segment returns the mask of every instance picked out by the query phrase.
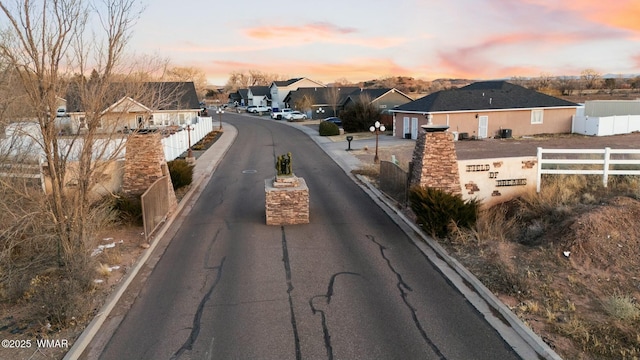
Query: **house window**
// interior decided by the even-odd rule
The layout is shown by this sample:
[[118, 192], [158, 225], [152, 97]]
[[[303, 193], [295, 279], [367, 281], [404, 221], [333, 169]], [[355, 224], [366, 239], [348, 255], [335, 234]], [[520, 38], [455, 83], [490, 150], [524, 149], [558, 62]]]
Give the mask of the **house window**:
[[155, 124], [153, 117], [153, 115], [150, 115], [149, 118], [148, 123], [149, 121], [149, 125], [154, 126]]
[[79, 128], [84, 129], [88, 128], [87, 127], [87, 124], [84, 116], [83, 116], [79, 118]]
[[182, 125], [186, 124], [185, 123], [185, 114], [181, 113], [178, 116], [179, 120], [179, 124]]
[[531, 124], [542, 124], [543, 122], [543, 110], [541, 109], [537, 109], [539, 110], [532, 110], [531, 115]]

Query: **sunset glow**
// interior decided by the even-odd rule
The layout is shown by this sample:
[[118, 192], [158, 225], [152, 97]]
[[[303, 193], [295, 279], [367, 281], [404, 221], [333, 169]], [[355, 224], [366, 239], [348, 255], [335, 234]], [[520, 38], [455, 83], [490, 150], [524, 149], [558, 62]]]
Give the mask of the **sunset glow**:
[[216, 3], [215, 7], [203, 0], [189, 0], [178, 6], [167, 0], [153, 0], [147, 7], [136, 27], [131, 43], [137, 52], [154, 53], [167, 57], [176, 65], [198, 67], [204, 70], [211, 84], [224, 85], [231, 71], [256, 70], [292, 77], [307, 77], [320, 82], [332, 82], [339, 78], [359, 81], [391, 76], [410, 76], [429, 80], [440, 78], [492, 79], [519, 76], [537, 76], [543, 73], [555, 75], [577, 75], [587, 67], [605, 74], [639, 74], [640, 69], [640, 3], [636, 0], [617, 0], [613, 3], [596, 0], [582, 0], [567, 2], [551, 0], [435, 0], [427, 2], [415, 0], [382, 1], [378, 0], [345, 2], [328, 0], [312, 5], [297, 1], [285, 0], [273, 4], [249, 0], [239, 5], [228, 2]]

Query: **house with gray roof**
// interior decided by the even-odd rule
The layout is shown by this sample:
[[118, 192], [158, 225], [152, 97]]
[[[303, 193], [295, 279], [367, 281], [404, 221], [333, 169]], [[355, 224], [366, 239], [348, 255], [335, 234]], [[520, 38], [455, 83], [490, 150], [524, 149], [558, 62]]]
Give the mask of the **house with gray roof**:
[[306, 113], [308, 117], [313, 119], [330, 117], [331, 116], [338, 116], [339, 111], [343, 109], [345, 101], [354, 91], [360, 91], [359, 87], [309, 87], [307, 88], [299, 88], [290, 92], [284, 100], [292, 108]]
[[414, 99], [395, 88], [374, 88], [370, 89], [360, 89], [353, 92], [345, 99], [344, 108], [356, 102], [364, 99], [364, 100], [368, 101], [375, 106], [384, 114], [390, 114], [390, 111], [398, 107], [399, 106], [412, 101]]
[[393, 110], [394, 136], [404, 138], [416, 139], [420, 126], [429, 124], [449, 126], [449, 131], [465, 137], [482, 139], [507, 134], [517, 136], [551, 133], [571, 133], [572, 119], [580, 105], [503, 81], [482, 81], [457, 89], [439, 91], [400, 106]]
[[247, 96], [248, 100], [248, 105], [265, 106], [271, 107], [271, 95], [269, 86], [252, 86], [248, 88]]
[[285, 100], [290, 91], [305, 87], [325, 87], [324, 84], [303, 77], [301, 78], [294, 78], [282, 81], [275, 81], [269, 86], [270, 90], [272, 104], [272, 108], [276, 111], [279, 109], [290, 107], [291, 104], [285, 102]]
[[[140, 84], [114, 83], [107, 95], [102, 98], [100, 122], [97, 126], [100, 132], [109, 133], [130, 129], [155, 128], [170, 126], [180, 126], [196, 123], [201, 114], [202, 108], [193, 82], [148, 82]], [[70, 87], [66, 99], [66, 113], [69, 117], [64, 119], [74, 133], [80, 132], [87, 128], [86, 115], [86, 110], [83, 105], [77, 88]]]
[[313, 88], [300, 88], [289, 93], [285, 100], [293, 108], [300, 111], [306, 112], [308, 117], [313, 119], [334, 116], [339, 116], [339, 112], [350, 105], [363, 100], [373, 104], [383, 113], [388, 113], [389, 110], [413, 100], [412, 98], [396, 89], [383, 88], [377, 89], [364, 89], [357, 87], [315, 87]]

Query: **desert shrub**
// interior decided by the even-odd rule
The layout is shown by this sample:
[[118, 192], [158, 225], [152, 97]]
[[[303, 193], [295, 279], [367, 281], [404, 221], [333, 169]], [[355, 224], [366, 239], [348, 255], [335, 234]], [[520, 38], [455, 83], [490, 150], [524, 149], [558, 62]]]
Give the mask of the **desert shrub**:
[[450, 223], [454, 222], [458, 228], [470, 228], [476, 223], [479, 206], [479, 202], [475, 199], [464, 201], [461, 195], [454, 195], [438, 189], [427, 187], [416, 187], [411, 188], [409, 195], [410, 206], [416, 216], [418, 221], [426, 231], [437, 237], [444, 238], [450, 233]]
[[59, 327], [65, 327], [71, 324], [74, 319], [80, 319], [86, 317], [90, 312], [92, 306], [91, 298], [86, 295], [92, 289], [92, 284], [89, 277], [92, 272], [83, 271], [75, 274], [60, 270], [38, 275], [31, 279], [27, 290], [24, 295], [25, 300], [32, 304], [35, 311], [34, 317], [40, 319], [45, 319], [52, 325]]
[[193, 179], [193, 171], [194, 165], [189, 164], [186, 160], [182, 159], [177, 159], [167, 163], [170, 175], [174, 190], [176, 190], [182, 187], [187, 186], [191, 184]]
[[610, 296], [603, 303], [604, 309], [612, 316], [618, 319], [625, 320], [630, 320], [637, 319], [640, 315], [640, 308], [636, 304], [633, 297], [617, 294]]
[[143, 223], [142, 209], [142, 205], [140, 197], [132, 197], [128, 195], [124, 194], [119, 194], [114, 197], [112, 208], [116, 211], [118, 215], [118, 219], [122, 222], [127, 224], [142, 225]]
[[335, 124], [331, 122], [326, 121], [322, 121], [319, 125], [319, 135], [322, 136], [332, 136], [339, 135], [340, 131], [339, 132], [339, 127]]

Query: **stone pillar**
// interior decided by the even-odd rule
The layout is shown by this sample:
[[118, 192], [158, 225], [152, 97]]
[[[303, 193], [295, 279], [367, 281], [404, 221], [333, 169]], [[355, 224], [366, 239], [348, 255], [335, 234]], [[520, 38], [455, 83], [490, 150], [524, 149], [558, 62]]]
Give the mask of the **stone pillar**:
[[266, 225], [281, 225], [304, 224], [309, 223], [309, 191], [304, 179], [294, 176], [276, 176], [276, 178], [265, 179], [265, 201]]
[[418, 136], [414, 150], [412, 160], [412, 171], [410, 175], [410, 186], [416, 186], [436, 188], [452, 194], [461, 194], [461, 189], [453, 134], [445, 131], [448, 127], [434, 126], [424, 125]]
[[138, 197], [144, 193], [153, 183], [163, 176], [167, 175], [167, 187], [170, 212], [177, 206], [177, 200], [174, 192], [166, 162], [160, 133], [147, 133], [145, 134], [130, 134], [127, 139], [122, 189], [122, 192], [132, 197]]

